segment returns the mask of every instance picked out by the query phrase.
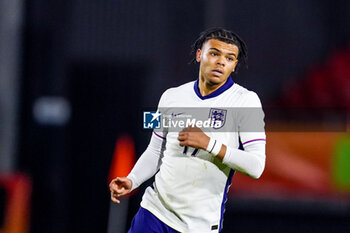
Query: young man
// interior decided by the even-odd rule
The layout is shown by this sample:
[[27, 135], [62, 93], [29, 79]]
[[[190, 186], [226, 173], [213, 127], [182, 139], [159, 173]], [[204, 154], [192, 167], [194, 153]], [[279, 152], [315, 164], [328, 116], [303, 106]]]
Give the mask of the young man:
[[[175, 88], [171, 88], [164, 92], [160, 100], [158, 108], [175, 108], [184, 107], [188, 109], [199, 108], [206, 113], [206, 118], [216, 119], [222, 123], [230, 126], [230, 130], [219, 130], [220, 126], [204, 130], [197, 127], [187, 127], [180, 131], [172, 130], [154, 131], [148, 147], [141, 156], [128, 176], [115, 178], [110, 184], [111, 198], [113, 202], [119, 203], [118, 197], [125, 195], [156, 174], [154, 184], [147, 188], [143, 197], [140, 209], [134, 218], [129, 233], [166, 232], [219, 232], [222, 228], [224, 211], [227, 193], [234, 171], [238, 171], [258, 179], [264, 170], [265, 160], [265, 139], [263, 115], [261, 104], [257, 95], [233, 82], [230, 76], [241, 61], [245, 61], [247, 52], [245, 44], [235, 33], [219, 28], [214, 28], [201, 33], [194, 45], [195, 61], [199, 63], [199, 75], [198, 79]], [[262, 126], [262, 130], [243, 130], [245, 126], [250, 125], [254, 122]], [[231, 109], [255, 109], [254, 114], [231, 110]], [[244, 151], [239, 149], [240, 140], [243, 145]], [[176, 116], [182, 113], [171, 115]]]

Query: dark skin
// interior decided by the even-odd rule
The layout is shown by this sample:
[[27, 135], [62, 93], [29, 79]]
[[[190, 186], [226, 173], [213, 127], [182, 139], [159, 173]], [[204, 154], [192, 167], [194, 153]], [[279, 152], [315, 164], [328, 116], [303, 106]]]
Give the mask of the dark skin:
[[[200, 63], [199, 74], [199, 89], [202, 96], [208, 95], [224, 85], [232, 72], [234, 72], [238, 62], [237, 58], [239, 51], [238, 47], [235, 45], [226, 43], [215, 39], [207, 40], [203, 45], [202, 48], [197, 50], [196, 57], [196, 61]], [[182, 130], [178, 135], [179, 145], [182, 146], [188, 146], [199, 149], [206, 150], [210, 139], [199, 127], [190, 127]], [[132, 181], [126, 177], [117, 177], [111, 181], [109, 186], [111, 193], [111, 200], [115, 203], [121, 203], [118, 198], [129, 193], [132, 187]], [[220, 151], [216, 157], [222, 161], [226, 153], [226, 146], [222, 145]]]

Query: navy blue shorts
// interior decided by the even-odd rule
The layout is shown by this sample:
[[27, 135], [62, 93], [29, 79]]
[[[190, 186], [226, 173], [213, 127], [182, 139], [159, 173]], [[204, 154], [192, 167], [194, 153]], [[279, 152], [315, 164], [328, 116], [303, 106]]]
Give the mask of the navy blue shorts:
[[129, 233], [179, 233], [179, 232], [171, 228], [161, 221], [149, 211], [141, 207], [133, 219], [131, 226], [131, 227], [128, 232]]

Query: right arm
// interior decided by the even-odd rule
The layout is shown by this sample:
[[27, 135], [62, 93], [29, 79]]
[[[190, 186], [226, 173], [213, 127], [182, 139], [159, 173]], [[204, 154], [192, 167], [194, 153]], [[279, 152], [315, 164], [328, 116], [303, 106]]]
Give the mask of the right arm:
[[126, 194], [138, 187], [144, 182], [153, 176], [158, 171], [161, 164], [162, 147], [165, 139], [153, 132], [150, 142], [147, 148], [138, 160], [132, 170], [127, 177], [118, 177], [112, 180], [109, 186], [111, 193], [111, 200], [116, 203], [121, 203], [117, 198]]

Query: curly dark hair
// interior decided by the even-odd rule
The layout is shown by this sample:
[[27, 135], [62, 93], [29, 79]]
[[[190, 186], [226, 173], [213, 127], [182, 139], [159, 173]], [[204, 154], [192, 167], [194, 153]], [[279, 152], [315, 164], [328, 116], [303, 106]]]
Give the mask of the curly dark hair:
[[237, 70], [241, 64], [243, 64], [247, 67], [248, 54], [248, 50], [246, 45], [244, 41], [235, 33], [231, 31], [221, 28], [210, 28], [200, 33], [199, 37], [197, 39], [193, 44], [192, 47], [191, 54], [194, 58], [189, 62], [192, 63], [196, 63], [196, 52], [197, 50], [202, 48], [203, 44], [207, 41], [211, 39], [216, 39], [226, 43], [232, 44], [236, 45], [239, 49]]

